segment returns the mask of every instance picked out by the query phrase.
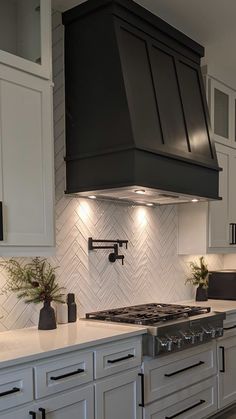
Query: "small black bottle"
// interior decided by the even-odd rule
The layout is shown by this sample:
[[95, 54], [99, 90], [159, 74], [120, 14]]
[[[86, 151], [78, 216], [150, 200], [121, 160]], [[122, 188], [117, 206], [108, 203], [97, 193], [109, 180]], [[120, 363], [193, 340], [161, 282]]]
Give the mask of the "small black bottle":
[[68, 312], [68, 322], [76, 322], [77, 320], [77, 306], [75, 302], [75, 295], [73, 293], [69, 293], [67, 296]]

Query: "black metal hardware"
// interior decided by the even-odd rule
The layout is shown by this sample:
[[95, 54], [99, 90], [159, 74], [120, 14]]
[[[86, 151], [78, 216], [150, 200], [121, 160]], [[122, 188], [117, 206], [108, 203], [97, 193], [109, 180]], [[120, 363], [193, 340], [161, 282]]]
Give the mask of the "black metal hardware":
[[[123, 247], [124, 244], [127, 250], [128, 246], [128, 240], [119, 240], [121, 239], [113, 240], [98, 240], [94, 239], [91, 237], [89, 237], [88, 242], [88, 247], [89, 251], [101, 249], [112, 249], [115, 251], [111, 253], [110, 253], [108, 257], [109, 261], [113, 263], [117, 260], [121, 260], [122, 262], [122, 266], [124, 263], [124, 255], [119, 255], [119, 248]], [[102, 245], [98, 246], [94, 245], [94, 243], [111, 243], [111, 245]]]
[[122, 265], [124, 265], [124, 255], [119, 255], [118, 250], [118, 244], [114, 244], [114, 252], [109, 254], [108, 259], [109, 257], [109, 261], [113, 263], [117, 261], [115, 260], [120, 260], [122, 261]]
[[3, 205], [1, 200], [0, 203], [0, 241], [3, 241]]
[[46, 419], [46, 410], [43, 408], [39, 408], [39, 412], [41, 412], [42, 418], [42, 419]]
[[190, 407], [183, 410], [171, 416], [166, 416], [165, 419], [173, 419], [188, 411], [193, 409], [198, 406], [203, 405], [201, 404], [205, 403], [205, 400], [200, 400], [200, 401], [191, 406]]
[[236, 245], [236, 223], [231, 223], [229, 224], [230, 228], [230, 232], [231, 240], [229, 244], [232, 245]]
[[10, 390], [3, 392], [0, 393], [0, 397], [2, 397], [12, 394], [16, 393], [21, 391], [20, 388], [15, 387]]
[[50, 377], [51, 380], [55, 381], [59, 380], [72, 376], [82, 373], [86, 370], [82, 369], [78, 369], [78, 370], [62, 375], [54, 377]]
[[144, 374], [142, 373], [137, 374], [141, 377], [141, 403], [139, 403], [140, 408], [141, 407], [145, 407], [144, 394]]
[[107, 363], [113, 364], [119, 362], [124, 361], [122, 360], [127, 360], [131, 358], [134, 358], [134, 355], [132, 354], [128, 354], [128, 355], [123, 357], [112, 360], [108, 360]]
[[221, 349], [222, 353], [222, 369], [221, 367], [220, 372], [225, 373], [225, 350], [224, 346], [220, 346], [219, 348]]
[[179, 370], [169, 374], [165, 374], [165, 377], [171, 377], [175, 375], [186, 371], [193, 368], [203, 365], [205, 362], [203, 361], [199, 361], [199, 362], [195, 364]]
[[33, 418], [31, 419], [36, 419], [36, 412], [33, 411], [29, 411], [29, 415]]
[[224, 331], [226, 331], [231, 330], [236, 328], [236, 325], [229, 327], [224, 327]]

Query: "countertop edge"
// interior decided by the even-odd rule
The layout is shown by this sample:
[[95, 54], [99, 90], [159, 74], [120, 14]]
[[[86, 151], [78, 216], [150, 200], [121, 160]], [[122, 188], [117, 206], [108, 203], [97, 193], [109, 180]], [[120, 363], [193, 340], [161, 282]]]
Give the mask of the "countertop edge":
[[147, 329], [143, 328], [135, 331], [125, 332], [125, 331], [115, 336], [109, 336], [87, 342], [79, 343], [72, 345], [64, 346], [60, 348], [49, 350], [45, 350], [45, 352], [39, 352], [29, 355], [16, 357], [5, 361], [0, 361], [0, 369], [23, 366], [24, 368], [24, 364], [33, 362], [37, 361], [37, 362], [45, 359], [57, 356], [65, 355], [77, 351], [83, 351], [87, 349], [92, 349], [93, 351], [95, 347], [105, 344], [111, 344], [114, 342], [121, 340], [125, 340], [133, 337], [140, 336], [147, 333]]

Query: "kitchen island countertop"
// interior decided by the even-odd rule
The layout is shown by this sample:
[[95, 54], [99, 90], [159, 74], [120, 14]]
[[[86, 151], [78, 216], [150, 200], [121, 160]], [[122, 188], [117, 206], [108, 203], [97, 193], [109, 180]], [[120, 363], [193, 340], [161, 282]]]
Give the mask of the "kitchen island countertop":
[[231, 314], [235, 313], [236, 315], [236, 301], [232, 300], [218, 300], [210, 299], [206, 301], [203, 301], [187, 300], [178, 302], [175, 304], [182, 304], [196, 306], [211, 307], [211, 310], [217, 312], [226, 312], [227, 314]]
[[113, 324], [109, 323], [104, 323], [92, 321], [79, 320], [75, 323], [71, 323], [63, 325], [58, 325], [58, 329], [47, 331], [39, 331], [36, 327], [0, 332], [0, 368], [10, 367], [15, 365], [42, 359], [51, 356], [65, 354], [72, 351], [79, 350], [90, 349], [101, 344], [110, 343], [123, 339], [139, 336], [146, 333], [147, 329], [143, 326]]

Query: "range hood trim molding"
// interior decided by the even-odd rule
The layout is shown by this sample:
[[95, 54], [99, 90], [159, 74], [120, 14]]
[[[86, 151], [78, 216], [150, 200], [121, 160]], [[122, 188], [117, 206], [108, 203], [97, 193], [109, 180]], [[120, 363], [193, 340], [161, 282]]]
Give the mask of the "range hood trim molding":
[[215, 164], [210, 165], [209, 163], [199, 162], [190, 158], [176, 155], [173, 158], [173, 155], [169, 153], [163, 151], [163, 152], [159, 150], [158, 153], [155, 151], [150, 149], [139, 147], [135, 147], [132, 146], [128, 147], [119, 147], [111, 149], [105, 149], [101, 151], [97, 151], [92, 153], [83, 153], [76, 155], [71, 156], [67, 154], [63, 159], [67, 162], [73, 161], [77, 161], [89, 158], [95, 158], [101, 156], [123, 152], [128, 151], [139, 151], [152, 154], [161, 156], [164, 158], [175, 160], [183, 161], [188, 164], [193, 165], [209, 168], [218, 172], [222, 171], [222, 168]]
[[156, 28], [157, 27], [161, 32], [181, 44], [185, 47], [192, 51], [200, 58], [204, 57], [205, 51], [204, 47], [197, 42], [192, 39], [188, 36], [169, 24], [169, 23], [154, 14], [137, 3], [135, 3], [131, 0], [94, 0], [93, 2], [86, 1], [83, 3], [63, 13], [63, 24], [66, 25], [72, 23], [78, 19], [86, 15], [102, 8], [110, 6], [114, 7], [120, 7], [126, 10], [130, 11], [139, 18], [141, 18]]
[[[71, 182], [66, 184], [71, 186], [66, 190], [66, 194], [84, 192], [88, 192], [125, 187], [131, 187], [135, 185], [174, 193], [201, 197], [212, 200], [217, 200], [221, 199], [218, 195], [218, 171], [210, 168], [191, 164], [180, 160], [164, 158], [158, 155], [136, 150], [128, 151], [118, 158], [115, 153], [93, 157], [93, 171], [86, 170], [90, 158], [72, 161], [67, 162], [67, 176], [76, 182], [76, 187]], [[174, 188], [171, 173], [175, 173], [175, 183]], [[205, 180], [207, 178], [207, 188]], [[123, 161], [123, 167], [120, 162]], [[158, 188], [155, 186], [159, 184]]]

